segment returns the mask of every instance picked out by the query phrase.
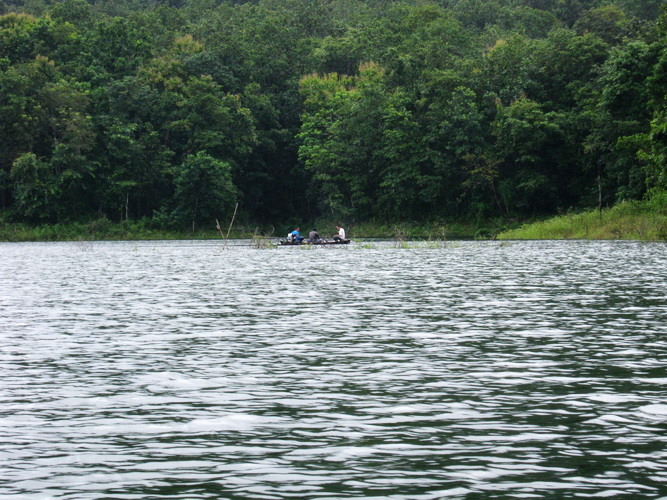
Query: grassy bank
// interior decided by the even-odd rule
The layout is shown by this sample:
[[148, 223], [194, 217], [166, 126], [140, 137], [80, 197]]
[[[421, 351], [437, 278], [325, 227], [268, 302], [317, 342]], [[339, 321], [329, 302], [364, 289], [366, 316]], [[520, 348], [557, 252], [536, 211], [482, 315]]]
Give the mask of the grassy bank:
[[649, 201], [633, 201], [623, 202], [609, 209], [585, 211], [581, 213], [558, 216], [546, 220], [524, 225], [516, 229], [506, 231], [499, 233], [496, 239], [618, 239], [650, 241], [667, 239], [667, 199], [656, 199]]

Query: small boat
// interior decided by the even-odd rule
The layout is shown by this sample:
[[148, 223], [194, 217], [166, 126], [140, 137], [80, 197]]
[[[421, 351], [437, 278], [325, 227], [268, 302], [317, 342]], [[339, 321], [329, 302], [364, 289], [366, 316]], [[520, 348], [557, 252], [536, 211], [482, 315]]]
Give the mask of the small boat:
[[306, 245], [343, 245], [348, 244], [352, 241], [350, 239], [338, 240], [320, 240], [313, 242], [305, 239], [300, 242], [296, 240], [288, 241], [290, 240], [280, 240], [279, 245], [295, 246]]

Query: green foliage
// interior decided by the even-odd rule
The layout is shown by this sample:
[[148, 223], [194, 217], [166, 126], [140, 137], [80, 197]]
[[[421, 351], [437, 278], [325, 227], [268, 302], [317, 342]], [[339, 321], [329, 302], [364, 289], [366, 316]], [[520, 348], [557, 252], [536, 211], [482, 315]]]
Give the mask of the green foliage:
[[623, 202], [610, 209], [585, 211], [581, 213], [558, 216], [547, 220], [526, 225], [517, 229], [503, 232], [496, 237], [504, 240], [515, 239], [627, 239], [650, 240], [667, 240], [667, 215], [665, 211], [665, 196], [663, 191], [651, 202]]
[[231, 167], [228, 163], [217, 160], [205, 151], [200, 151], [194, 155], [188, 156], [177, 171], [175, 178], [175, 217], [180, 220], [190, 221], [194, 232], [196, 224], [207, 223], [211, 225], [215, 219], [225, 219], [230, 215], [236, 201], [237, 193], [236, 189], [232, 182]]
[[602, 7], [592, 9], [584, 13], [575, 25], [575, 29], [581, 33], [591, 33], [596, 35], [608, 43], [614, 43], [620, 41], [626, 30], [629, 20], [621, 8], [614, 5], [607, 5]]
[[16, 212], [25, 218], [34, 221], [52, 221], [56, 220], [58, 209], [58, 201], [61, 193], [57, 181], [57, 177], [53, 170], [46, 162], [42, 161], [33, 153], [27, 153], [14, 160], [11, 171], [11, 178], [13, 182], [15, 205]]
[[83, 218], [132, 224], [142, 219], [161, 227], [199, 226], [227, 216], [238, 200], [241, 220], [267, 222], [339, 217], [394, 226], [404, 221], [433, 221], [447, 216], [479, 221], [496, 217], [545, 215], [576, 208], [608, 206], [620, 200], [635, 200], [667, 188], [667, 18], [659, 18], [660, 0], [445, 0], [441, 2], [354, 0], [263, 0], [259, 1], [175, 0], [166, 3], [129, 0], [103, 2], [18, 0], [1, 4], [0, 15], [0, 205], [20, 221], [61, 223]]

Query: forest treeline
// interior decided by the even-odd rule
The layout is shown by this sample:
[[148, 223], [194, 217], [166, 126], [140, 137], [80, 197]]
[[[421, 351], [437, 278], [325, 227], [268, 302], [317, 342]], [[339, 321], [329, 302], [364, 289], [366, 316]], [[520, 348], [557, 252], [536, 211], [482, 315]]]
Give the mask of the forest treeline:
[[222, 0], [15, 0], [0, 3], [0, 203], [5, 219], [34, 223], [107, 218], [112, 221], [145, 219], [159, 228], [210, 226], [215, 219], [228, 220], [238, 203], [241, 219], [263, 223], [324, 217], [379, 221], [434, 220], [450, 217], [529, 216], [611, 205], [622, 200], [640, 199], [667, 188], [667, 17], [659, 0], [448, 0], [430, 1], [334, 0], [260, 0], [256, 2]]

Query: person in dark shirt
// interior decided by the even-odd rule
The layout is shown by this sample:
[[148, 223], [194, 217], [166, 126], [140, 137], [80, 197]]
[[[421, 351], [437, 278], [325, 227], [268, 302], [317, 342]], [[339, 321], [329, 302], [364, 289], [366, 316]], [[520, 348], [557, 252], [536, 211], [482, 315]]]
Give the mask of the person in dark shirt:
[[320, 238], [320, 236], [316, 228], [313, 228], [311, 232], [310, 230], [309, 237], [309, 241], [312, 243], [319, 242]]

